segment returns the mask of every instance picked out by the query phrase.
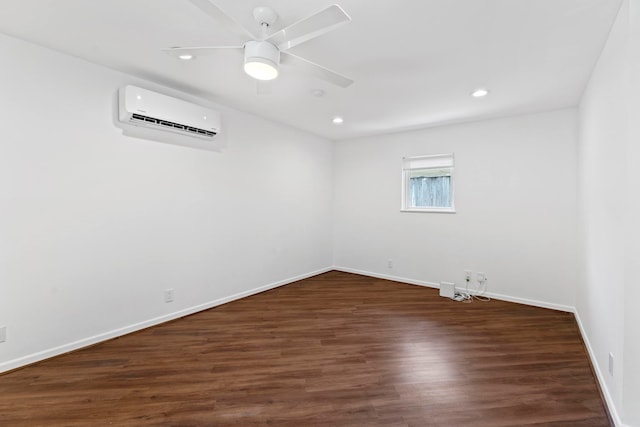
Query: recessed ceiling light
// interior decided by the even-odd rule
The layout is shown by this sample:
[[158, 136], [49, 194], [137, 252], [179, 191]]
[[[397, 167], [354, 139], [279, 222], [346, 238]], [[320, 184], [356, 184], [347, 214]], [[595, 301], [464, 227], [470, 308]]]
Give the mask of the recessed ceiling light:
[[193, 55], [187, 54], [182, 54], [177, 57], [181, 60], [186, 60], [184, 61], [191, 60], [195, 57]]
[[337, 116], [333, 118], [332, 121], [335, 124], [342, 124], [344, 121], [343, 117]]
[[473, 91], [471, 95], [476, 98], [479, 98], [487, 96], [489, 93], [489, 91], [487, 89], [483, 88], [479, 88], [474, 91]]

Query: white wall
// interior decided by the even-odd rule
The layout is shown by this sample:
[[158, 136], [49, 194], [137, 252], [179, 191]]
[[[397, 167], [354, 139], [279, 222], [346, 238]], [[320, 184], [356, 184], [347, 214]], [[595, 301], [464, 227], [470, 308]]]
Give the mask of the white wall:
[[[453, 280], [459, 287], [463, 282], [464, 269], [487, 273], [489, 291], [503, 298], [570, 310], [574, 304], [576, 273], [576, 167], [577, 115], [574, 109], [479, 122], [340, 142], [335, 148], [334, 264], [342, 269], [429, 283]], [[401, 212], [401, 161], [403, 156], [438, 154], [455, 152], [455, 214]], [[393, 259], [393, 269], [387, 267], [387, 259]]]
[[[640, 426], [640, 334], [637, 326], [640, 322], [640, 315], [635, 303], [640, 295], [637, 278], [640, 255], [640, 196], [638, 190], [640, 179], [640, 111], [637, 97], [640, 93], [640, 55], [638, 37], [640, 33], [639, 1], [627, 1], [623, 3], [606, 45], [585, 91], [580, 107], [579, 186], [580, 235], [581, 239], [580, 276], [576, 309], [600, 379], [617, 422]], [[608, 353], [614, 356], [613, 375], [608, 372]]]
[[630, 3], [629, 70], [630, 84], [628, 97], [629, 101], [629, 132], [627, 158], [627, 198], [626, 251], [626, 274], [624, 299], [625, 303], [625, 330], [624, 368], [625, 376], [623, 386], [623, 405], [626, 423], [640, 426], [640, 327], [640, 311], [636, 303], [640, 300], [640, 289], [638, 277], [640, 269], [640, 1], [635, 0]]
[[[0, 371], [191, 311], [263, 287], [268, 287], [331, 267], [332, 142], [221, 106], [227, 147], [220, 153], [126, 137], [113, 124], [113, 95], [122, 84], [133, 83], [155, 90], [159, 87], [135, 78], [5, 36], [0, 36], [0, 51], [4, 59], [0, 73], [0, 325], [7, 325], [7, 341], [0, 344]], [[164, 289], [175, 288], [175, 303], [163, 302]]]
[[[623, 368], [624, 300], [624, 272], [626, 168], [627, 122], [628, 104], [626, 98], [628, 76], [626, 68], [628, 28], [623, 22], [628, 20], [628, 4], [624, 3], [584, 95], [580, 108], [579, 183], [581, 254], [581, 275], [576, 307], [606, 388], [617, 406], [621, 401]], [[608, 355], [610, 351], [615, 356], [614, 376], [608, 374]]]

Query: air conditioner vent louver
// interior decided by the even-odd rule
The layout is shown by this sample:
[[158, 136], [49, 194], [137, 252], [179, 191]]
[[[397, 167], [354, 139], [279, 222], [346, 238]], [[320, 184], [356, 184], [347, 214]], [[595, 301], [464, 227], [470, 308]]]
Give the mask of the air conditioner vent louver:
[[131, 117], [131, 121], [142, 121], [155, 124], [160, 126], [173, 128], [192, 133], [196, 134], [209, 136], [212, 137], [216, 135], [216, 132], [206, 130], [184, 125], [143, 115], [135, 113], [133, 113]]

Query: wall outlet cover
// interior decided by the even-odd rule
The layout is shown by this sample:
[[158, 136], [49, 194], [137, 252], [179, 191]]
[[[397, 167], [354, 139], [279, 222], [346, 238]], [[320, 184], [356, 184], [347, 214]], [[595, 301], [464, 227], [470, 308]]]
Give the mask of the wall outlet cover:
[[608, 370], [610, 375], [613, 376], [614, 372], [614, 355], [611, 353], [609, 353], [608, 362]]

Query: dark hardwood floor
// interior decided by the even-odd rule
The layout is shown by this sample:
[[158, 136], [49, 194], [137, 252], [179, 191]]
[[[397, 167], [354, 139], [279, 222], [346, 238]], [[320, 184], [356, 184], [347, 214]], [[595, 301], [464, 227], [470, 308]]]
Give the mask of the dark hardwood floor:
[[337, 272], [331, 272], [30, 366], [0, 376], [0, 426], [7, 426], [297, 426], [386, 426], [610, 426], [608, 419], [572, 314], [497, 301], [463, 304], [440, 298], [436, 290]]

